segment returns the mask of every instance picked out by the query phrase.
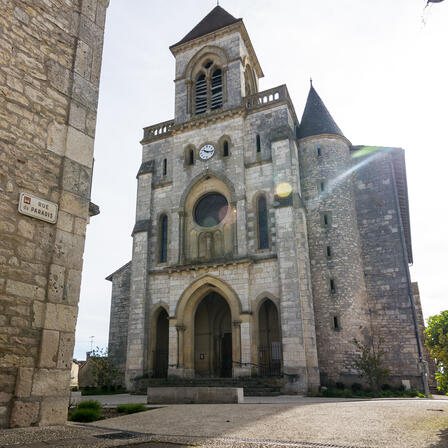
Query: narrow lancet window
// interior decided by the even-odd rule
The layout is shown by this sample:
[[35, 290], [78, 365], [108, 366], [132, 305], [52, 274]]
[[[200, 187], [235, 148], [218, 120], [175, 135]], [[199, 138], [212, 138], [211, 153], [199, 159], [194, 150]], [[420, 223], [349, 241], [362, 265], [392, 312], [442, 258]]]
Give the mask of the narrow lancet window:
[[260, 135], [257, 134], [256, 139], [256, 149], [257, 153], [260, 153], [261, 151], [261, 144]]
[[167, 159], [165, 159], [167, 158], [163, 159], [163, 176], [166, 176], [167, 174]]
[[221, 108], [223, 103], [222, 84], [222, 69], [216, 69], [213, 73], [211, 79], [211, 110], [215, 110]]
[[333, 319], [333, 326], [334, 330], [340, 330], [340, 326], [338, 317], [336, 316], [334, 316]]
[[168, 219], [166, 215], [162, 215], [160, 219], [160, 252], [159, 261], [162, 263], [167, 261], [167, 254], [168, 232]]
[[334, 279], [330, 279], [330, 290], [331, 294], [335, 294], [336, 292], [335, 280]]
[[191, 149], [190, 148], [188, 155], [188, 164], [190, 165], [194, 165], [194, 151]]
[[269, 248], [268, 222], [268, 218], [266, 198], [262, 196], [258, 198], [257, 205], [258, 232], [258, 249], [264, 249]]
[[228, 157], [229, 155], [229, 146], [227, 141], [224, 141], [223, 146], [223, 155], [224, 157]]
[[205, 74], [201, 74], [196, 80], [195, 89], [195, 98], [196, 102], [195, 107], [195, 114], [198, 115], [206, 112], [207, 108], [207, 86]]

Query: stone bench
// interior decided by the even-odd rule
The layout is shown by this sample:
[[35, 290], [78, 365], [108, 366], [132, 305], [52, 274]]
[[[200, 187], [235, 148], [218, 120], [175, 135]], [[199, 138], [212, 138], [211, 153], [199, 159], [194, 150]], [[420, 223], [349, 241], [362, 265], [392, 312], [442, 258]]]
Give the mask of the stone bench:
[[243, 394], [243, 388], [229, 387], [182, 387], [148, 387], [147, 392], [147, 404], [212, 404], [241, 403], [244, 401]]

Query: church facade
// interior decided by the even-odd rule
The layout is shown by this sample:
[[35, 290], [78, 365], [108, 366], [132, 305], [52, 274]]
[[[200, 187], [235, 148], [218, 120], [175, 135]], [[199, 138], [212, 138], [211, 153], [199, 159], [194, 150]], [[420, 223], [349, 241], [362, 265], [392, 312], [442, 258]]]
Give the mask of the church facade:
[[301, 121], [299, 121], [285, 85], [259, 92], [258, 80], [264, 75], [243, 22], [217, 6], [184, 38], [170, 48], [176, 60], [174, 119], [144, 129], [141, 166], [137, 174], [138, 186], [132, 260], [107, 278], [112, 284], [109, 354], [129, 390], [137, 377], [222, 377], [275, 376], [283, 378], [283, 391], [292, 393], [305, 392], [338, 380], [348, 384], [359, 381], [355, 363], [357, 351], [354, 341], [379, 343], [385, 352], [385, 362], [391, 373], [390, 382], [422, 387], [422, 316], [417, 288], [411, 284], [409, 269], [412, 257], [404, 150], [397, 148], [353, 146], [339, 129], [312, 84]]

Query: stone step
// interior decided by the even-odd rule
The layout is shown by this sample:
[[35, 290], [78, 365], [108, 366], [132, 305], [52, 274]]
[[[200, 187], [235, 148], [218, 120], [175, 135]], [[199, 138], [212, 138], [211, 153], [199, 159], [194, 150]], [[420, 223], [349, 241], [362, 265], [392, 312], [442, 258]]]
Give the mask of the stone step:
[[280, 393], [280, 388], [272, 387], [260, 387], [256, 388], [248, 387], [244, 389], [244, 396], [278, 396], [282, 393]]
[[280, 395], [280, 379], [276, 378], [205, 378], [183, 379], [162, 379], [150, 378], [148, 379], [142, 379], [138, 381], [138, 391], [141, 393], [146, 393], [147, 387], [239, 387], [244, 389], [244, 396], [276, 396]]

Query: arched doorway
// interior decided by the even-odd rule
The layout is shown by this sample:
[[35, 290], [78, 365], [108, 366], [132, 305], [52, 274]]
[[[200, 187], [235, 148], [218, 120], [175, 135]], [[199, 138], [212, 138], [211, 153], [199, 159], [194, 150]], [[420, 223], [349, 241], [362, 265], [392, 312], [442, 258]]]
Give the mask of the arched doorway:
[[282, 351], [278, 313], [276, 305], [270, 300], [266, 299], [260, 307], [258, 315], [259, 341], [258, 354], [259, 376], [277, 376], [281, 375], [282, 363]]
[[201, 301], [196, 309], [194, 323], [194, 352], [195, 370], [196, 376], [207, 377], [232, 377], [232, 337], [231, 314], [229, 306], [224, 298], [218, 292], [210, 292]]
[[159, 313], [157, 318], [156, 327], [156, 342], [155, 347], [154, 360], [153, 377], [158, 378], [163, 378], [167, 376], [168, 362], [168, 352], [169, 330], [169, 317], [167, 312], [162, 308]]

